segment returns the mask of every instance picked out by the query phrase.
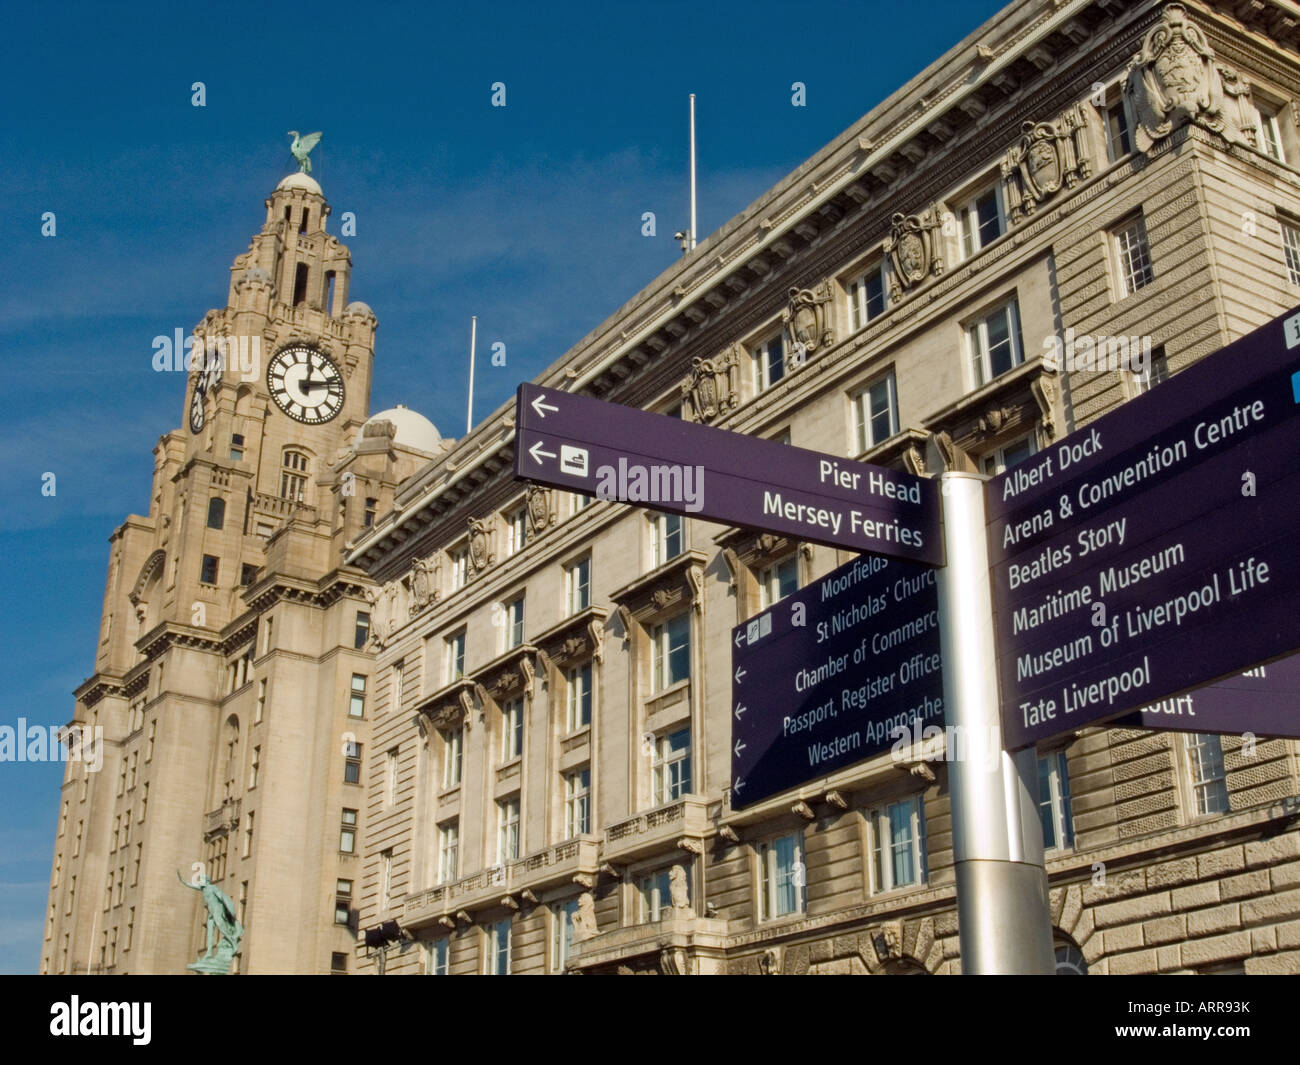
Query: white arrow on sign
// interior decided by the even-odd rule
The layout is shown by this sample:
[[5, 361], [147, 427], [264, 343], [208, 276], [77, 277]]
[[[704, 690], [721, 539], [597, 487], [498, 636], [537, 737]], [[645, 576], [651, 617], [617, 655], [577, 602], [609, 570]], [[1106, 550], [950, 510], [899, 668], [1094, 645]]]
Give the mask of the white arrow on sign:
[[748, 746], [739, 740], [737, 740], [735, 745], [733, 748], [733, 752], [736, 757], [739, 757], [741, 752]]
[[742, 668], [738, 667], [734, 675], [735, 684], [740, 684], [742, 678], [746, 675], [747, 671]]
[[538, 441], [528, 449], [528, 452], [538, 464], [543, 464], [542, 457], [556, 458], [556, 454], [542, 450], [542, 442]]
[[738, 793], [744, 787], [744, 782], [743, 778], [735, 780], [733, 787], [733, 790]]
[[545, 403], [546, 394], [542, 393], [537, 396], [531, 403], [538, 416], [544, 419], [546, 409], [554, 412], [558, 412], [558, 407]]
[[740, 720], [741, 716], [748, 708], [739, 703], [734, 710], [734, 715], [737, 720]]
[[745, 636], [745, 630], [741, 630], [737, 632], [734, 642], [734, 645], [738, 648], [740, 647]]

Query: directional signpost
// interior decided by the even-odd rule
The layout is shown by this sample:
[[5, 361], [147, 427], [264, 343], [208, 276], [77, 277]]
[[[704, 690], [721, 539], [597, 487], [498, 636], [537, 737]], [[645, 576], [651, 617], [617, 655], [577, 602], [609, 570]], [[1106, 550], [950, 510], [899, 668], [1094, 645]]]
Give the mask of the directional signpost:
[[1117, 727], [1142, 727], [1167, 730], [1241, 735], [1248, 732], [1264, 737], [1300, 738], [1300, 655], [1293, 655], [1189, 692], [1161, 699], [1113, 722]]
[[938, 565], [943, 562], [939, 531], [939, 487], [929, 479], [547, 388], [522, 383], [517, 396], [515, 474], [537, 482], [715, 522], [758, 528], [807, 541]]
[[[1300, 555], [1296, 545], [1300, 463], [1300, 312], [1269, 323], [986, 484], [986, 498], [1005, 738], [1010, 751], [1131, 710], [1300, 649]], [[1239, 722], [1242, 729], [1287, 731], [1285, 718], [1261, 705]]]
[[940, 666], [938, 600], [936, 570], [913, 563], [862, 555], [733, 630], [732, 809], [738, 809], [881, 753], [895, 743], [898, 728], [918, 737], [927, 726], [943, 727], [943, 678]]

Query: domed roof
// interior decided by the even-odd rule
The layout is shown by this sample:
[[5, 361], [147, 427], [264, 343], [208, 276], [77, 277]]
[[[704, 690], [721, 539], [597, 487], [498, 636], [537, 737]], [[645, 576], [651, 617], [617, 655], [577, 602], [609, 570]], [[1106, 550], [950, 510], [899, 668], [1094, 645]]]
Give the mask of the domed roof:
[[366, 428], [381, 422], [390, 422], [395, 428], [395, 442], [399, 445], [430, 453], [438, 453], [442, 438], [433, 423], [422, 415], [402, 405], [376, 413], [359, 429], [354, 439], [354, 445], [359, 444], [366, 435]]
[[281, 180], [277, 186], [277, 190], [301, 189], [319, 196], [324, 196], [321, 187], [315, 180], [305, 173], [299, 172], [290, 175]]
[[362, 301], [351, 301], [345, 306], [344, 315], [352, 314], [367, 315], [374, 317], [374, 313], [368, 304]]

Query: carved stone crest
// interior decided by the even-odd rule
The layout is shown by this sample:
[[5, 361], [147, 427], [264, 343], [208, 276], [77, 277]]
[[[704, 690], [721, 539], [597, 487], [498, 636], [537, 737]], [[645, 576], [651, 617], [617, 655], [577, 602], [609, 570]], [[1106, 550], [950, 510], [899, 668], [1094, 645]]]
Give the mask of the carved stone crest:
[[705, 424], [730, 412], [739, 404], [739, 353], [734, 345], [719, 355], [709, 359], [697, 358], [693, 360], [691, 373], [681, 386], [681, 394], [684, 405], [689, 404], [692, 419]]
[[527, 491], [526, 511], [530, 534], [535, 537], [543, 532], [554, 523], [555, 515], [551, 508], [552, 494], [550, 490], [539, 485], [531, 484]]
[[410, 614], [414, 615], [439, 598], [440, 593], [438, 577], [439, 573], [439, 563], [435, 557], [424, 559], [417, 559], [412, 567], [411, 584], [412, 601], [409, 608]]
[[496, 558], [493, 547], [491, 526], [486, 521], [479, 519], [469, 519], [469, 559], [472, 576], [481, 573], [494, 563]]
[[790, 288], [787, 306], [782, 317], [787, 342], [786, 349], [787, 369], [796, 369], [804, 359], [820, 349], [835, 343], [831, 319], [831, 295], [829, 283], [823, 282], [814, 289]]
[[890, 272], [890, 295], [893, 300], [901, 299], [905, 291], [913, 288], [931, 276], [941, 275], [944, 267], [939, 234], [941, 223], [939, 212], [932, 207], [921, 214], [906, 216], [898, 212], [891, 220], [891, 233], [885, 248], [892, 268]]
[[1255, 147], [1254, 132], [1249, 122], [1242, 122], [1242, 102], [1250, 87], [1235, 71], [1216, 63], [1213, 51], [1201, 30], [1190, 19], [1182, 4], [1170, 4], [1163, 10], [1160, 21], [1146, 35], [1140, 52], [1132, 59], [1123, 91], [1132, 103], [1136, 120], [1135, 137], [1138, 150], [1145, 152], [1179, 126], [1194, 122], [1229, 139]]
[[998, 433], [1010, 420], [1017, 412], [1016, 408], [1010, 407], [1000, 407], [987, 410], [978, 420], [976, 424], [976, 430], [985, 435], [992, 435]]
[[1005, 184], [1010, 222], [1017, 223], [1035, 212], [1037, 206], [1064, 188], [1072, 188], [1090, 175], [1090, 165], [1085, 153], [1083, 116], [1077, 105], [1064, 113], [1055, 122], [1023, 123], [1021, 139], [1002, 160], [1000, 168]]

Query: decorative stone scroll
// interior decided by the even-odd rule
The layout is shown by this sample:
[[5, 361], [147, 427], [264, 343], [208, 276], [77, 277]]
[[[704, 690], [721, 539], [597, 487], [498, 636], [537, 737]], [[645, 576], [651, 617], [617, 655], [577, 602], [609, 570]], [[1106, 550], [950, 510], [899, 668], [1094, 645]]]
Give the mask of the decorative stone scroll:
[[1076, 105], [1065, 112], [1054, 122], [1023, 122], [1021, 139], [1002, 160], [1000, 166], [1007, 198], [1009, 220], [1015, 224], [1034, 214], [1039, 205], [1064, 188], [1069, 190], [1091, 175], [1084, 139], [1084, 120], [1080, 107]]
[[411, 592], [412, 600], [409, 607], [409, 612], [412, 617], [440, 598], [440, 565], [439, 556], [432, 556], [425, 559], [417, 559], [413, 565], [411, 576]]
[[941, 212], [934, 205], [921, 214], [907, 216], [896, 212], [891, 221], [891, 233], [886, 245], [886, 253], [890, 261], [890, 298], [894, 301], [902, 299], [905, 293], [931, 277], [942, 275], [944, 268], [940, 236], [942, 224]]
[[1180, 126], [1193, 123], [1220, 134], [1229, 140], [1255, 148], [1254, 128], [1244, 113], [1250, 83], [1230, 68], [1217, 63], [1205, 35], [1190, 19], [1182, 4], [1169, 4], [1162, 12], [1160, 22], [1147, 33], [1140, 51], [1130, 63], [1124, 87], [1125, 96], [1130, 100], [1136, 121], [1134, 134], [1137, 148], [1144, 153]]
[[790, 288], [787, 306], [782, 317], [786, 341], [785, 361], [787, 372], [797, 369], [807, 357], [834, 343], [832, 308], [832, 294], [829, 282], [824, 281], [814, 289]]
[[736, 345], [732, 345], [714, 358], [695, 358], [692, 362], [692, 371], [680, 388], [685, 413], [689, 413], [693, 421], [707, 424], [732, 411], [740, 402], [739, 380], [740, 352]]

